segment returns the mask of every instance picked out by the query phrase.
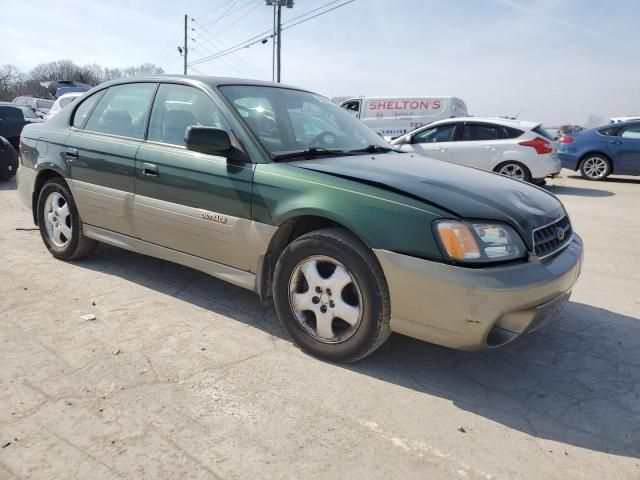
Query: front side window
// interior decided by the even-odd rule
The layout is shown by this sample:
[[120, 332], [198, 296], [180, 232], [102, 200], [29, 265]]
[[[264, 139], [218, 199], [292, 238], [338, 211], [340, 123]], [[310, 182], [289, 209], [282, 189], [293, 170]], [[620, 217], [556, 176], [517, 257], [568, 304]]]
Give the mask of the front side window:
[[86, 121], [93, 108], [103, 95], [105, 91], [103, 90], [92, 95], [85, 99], [77, 108], [74, 114], [72, 122], [72, 126], [76, 128], [83, 128]]
[[342, 107], [352, 114], [357, 117], [359, 116], [360, 108], [360, 101], [350, 101], [352, 102], [345, 103]]
[[159, 87], [154, 104], [149, 125], [148, 140], [175, 145], [185, 146], [185, 129], [192, 125], [210, 126], [230, 131], [228, 124], [219, 110], [205, 93], [193, 87], [181, 85], [164, 84]]
[[500, 138], [500, 134], [498, 128], [492, 125], [470, 124], [466, 124], [463, 129], [461, 141], [479, 141], [496, 140]]
[[433, 143], [448, 142], [452, 141], [453, 136], [455, 129], [455, 124], [449, 124], [447, 125], [442, 125], [425, 130], [416, 135], [415, 136], [413, 142], [416, 143]]
[[348, 151], [362, 149], [375, 144], [385, 148], [391, 148], [383, 139], [346, 111], [322, 96], [307, 92], [285, 88], [244, 85], [233, 86], [229, 85], [220, 87], [220, 91], [266, 150], [273, 156], [295, 153], [310, 149], [326, 149]]
[[91, 114], [85, 126], [85, 130], [96, 132], [122, 136], [139, 139], [143, 138], [147, 115], [156, 85], [151, 83], [140, 83], [136, 84], [127, 84], [110, 87], [100, 100]]
[[634, 139], [640, 139], [640, 125], [631, 125], [633, 126], [626, 127], [622, 132], [620, 136], [623, 138]]

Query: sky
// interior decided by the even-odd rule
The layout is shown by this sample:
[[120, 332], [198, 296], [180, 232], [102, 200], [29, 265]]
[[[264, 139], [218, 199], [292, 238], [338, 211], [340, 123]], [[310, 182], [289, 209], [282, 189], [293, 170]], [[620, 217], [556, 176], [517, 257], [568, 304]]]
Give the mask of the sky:
[[[329, 96], [458, 96], [466, 102], [470, 114], [478, 116], [515, 115], [522, 119], [544, 122], [548, 126], [569, 123], [585, 124], [589, 115], [604, 117], [640, 114], [640, 40], [637, 35], [640, 0], [406, 0], [358, 0], [283, 32], [282, 81]], [[184, 15], [189, 17], [189, 61], [195, 61], [272, 29], [273, 11], [263, 0], [80, 0], [0, 0], [0, 19], [0, 65], [13, 64], [25, 72], [39, 63], [68, 58], [78, 64], [98, 63], [109, 67], [124, 67], [149, 62], [160, 65], [167, 73], [182, 73], [182, 59], [176, 47], [182, 43]], [[192, 66], [203, 74], [271, 80], [272, 45], [268, 40], [224, 57]], [[283, 23], [287, 21], [330, 2], [326, 0], [295, 0], [294, 9], [283, 9]]]

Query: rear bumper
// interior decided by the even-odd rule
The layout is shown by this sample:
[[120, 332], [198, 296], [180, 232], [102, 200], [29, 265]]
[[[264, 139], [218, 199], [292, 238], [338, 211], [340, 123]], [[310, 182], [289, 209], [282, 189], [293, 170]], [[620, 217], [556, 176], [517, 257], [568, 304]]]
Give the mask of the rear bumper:
[[31, 168], [20, 165], [17, 170], [16, 177], [19, 195], [23, 203], [30, 209], [32, 209], [33, 194], [37, 172]]
[[542, 179], [556, 174], [560, 172], [561, 168], [560, 160], [554, 155], [550, 154], [538, 155], [534, 162], [529, 162], [529, 166], [531, 173], [533, 179]]
[[573, 153], [563, 152], [558, 152], [558, 157], [563, 168], [572, 170], [577, 171], [579, 167], [579, 160], [580, 160], [579, 156]]
[[582, 240], [576, 235], [570, 245], [554, 257], [544, 261], [534, 260], [520, 264], [482, 269], [463, 268], [419, 259], [383, 250], [375, 251], [387, 279], [391, 297], [391, 329], [396, 332], [434, 343], [458, 349], [473, 350], [502, 345], [553, 320], [554, 316], [568, 301], [572, 288], [580, 273], [583, 255]]

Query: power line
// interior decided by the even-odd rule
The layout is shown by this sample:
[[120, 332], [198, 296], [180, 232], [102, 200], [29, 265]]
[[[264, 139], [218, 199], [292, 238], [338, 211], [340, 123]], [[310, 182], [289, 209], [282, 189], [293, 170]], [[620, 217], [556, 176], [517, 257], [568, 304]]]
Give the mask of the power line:
[[182, 21], [177, 27], [169, 38], [169, 41], [165, 45], [160, 54], [155, 58], [154, 64], [162, 65], [167, 59], [167, 54], [170, 54], [172, 50], [172, 46], [176, 41], [175, 37], [180, 31], [182, 27]]
[[234, 3], [238, 0], [228, 0], [228, 1], [216, 7], [200, 16], [200, 18], [202, 18], [222, 9], [225, 6], [231, 3]]
[[[204, 29], [209, 30], [213, 26], [223, 19], [232, 16], [241, 11], [250, 5], [257, 0], [248, 0], [248, 1], [239, 6], [234, 10], [232, 10], [235, 5], [234, 3], [230, 8], [217, 18], [213, 21], [205, 25], [199, 22], [203, 27]], [[259, 0], [258, 7], [262, 2]], [[240, 15], [240, 19], [244, 18]]]
[[[249, 47], [258, 43], [266, 43], [267, 39], [274, 37], [270, 29], [262, 33], [224, 50], [218, 52], [214, 55], [201, 58], [191, 62], [191, 65], [195, 65], [219, 58]], [[308, 12], [295, 18], [285, 22], [286, 26], [282, 27], [282, 30], [286, 30], [293, 27], [327, 13], [354, 2], [356, 0], [348, 0], [329, 9], [295, 23], [291, 24], [293, 20], [306, 16], [312, 12]], [[320, 8], [323, 8], [331, 4], [336, 3], [335, 0], [314, 10], [316, 11]]]

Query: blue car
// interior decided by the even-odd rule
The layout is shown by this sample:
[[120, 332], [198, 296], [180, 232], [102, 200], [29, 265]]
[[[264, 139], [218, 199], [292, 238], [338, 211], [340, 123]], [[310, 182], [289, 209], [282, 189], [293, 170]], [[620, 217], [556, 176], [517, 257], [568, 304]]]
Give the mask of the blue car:
[[578, 171], [585, 178], [591, 180], [602, 180], [611, 174], [626, 175], [640, 175], [640, 121], [632, 121], [607, 125], [585, 130], [572, 134], [560, 137], [557, 154], [563, 168]]

